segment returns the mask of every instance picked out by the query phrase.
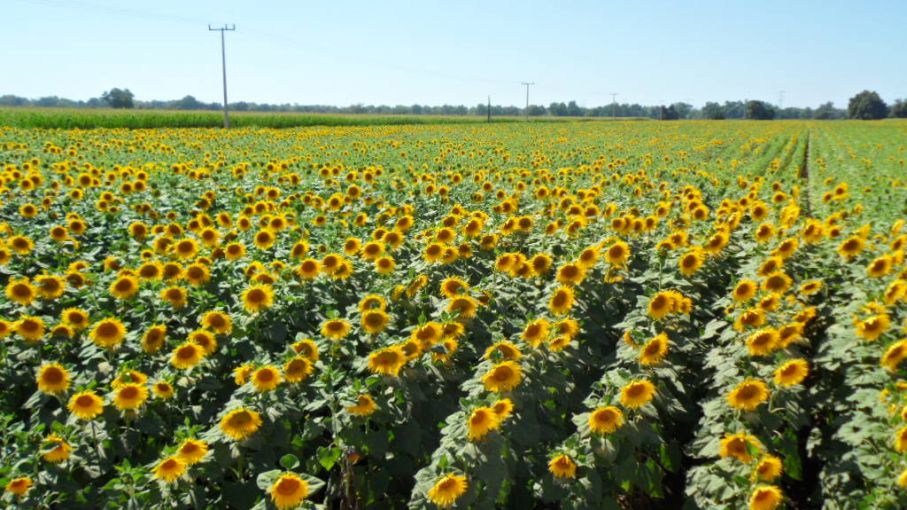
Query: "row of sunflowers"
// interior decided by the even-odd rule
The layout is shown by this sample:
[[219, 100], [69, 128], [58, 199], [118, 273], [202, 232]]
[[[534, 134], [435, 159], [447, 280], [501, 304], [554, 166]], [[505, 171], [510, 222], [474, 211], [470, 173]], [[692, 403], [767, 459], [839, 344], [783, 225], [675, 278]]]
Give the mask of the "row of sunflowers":
[[902, 123], [694, 122], [216, 130], [198, 129], [55, 131], [0, 128], [0, 378], [6, 389], [0, 397], [0, 478], [3, 506], [22, 508], [527, 508], [903, 508], [907, 501], [907, 380], [902, 380], [907, 352], [907, 200]]

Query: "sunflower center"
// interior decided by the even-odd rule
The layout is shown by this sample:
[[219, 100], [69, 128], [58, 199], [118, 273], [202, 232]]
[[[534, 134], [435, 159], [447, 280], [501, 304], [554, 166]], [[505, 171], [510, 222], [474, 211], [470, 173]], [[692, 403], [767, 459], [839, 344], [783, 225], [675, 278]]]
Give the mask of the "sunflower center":
[[292, 478], [284, 478], [278, 483], [277, 490], [278, 493], [288, 496], [293, 494], [301, 487], [299, 481]]
[[46, 382], [52, 384], [57, 384], [63, 381], [63, 372], [55, 367], [49, 367], [44, 373], [43, 377]]

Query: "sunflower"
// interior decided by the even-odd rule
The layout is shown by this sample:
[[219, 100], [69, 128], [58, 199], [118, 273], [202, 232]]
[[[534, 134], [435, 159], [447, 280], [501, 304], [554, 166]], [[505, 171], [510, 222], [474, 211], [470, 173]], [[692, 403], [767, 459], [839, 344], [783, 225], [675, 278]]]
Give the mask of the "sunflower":
[[277, 367], [267, 365], [254, 371], [251, 376], [251, 382], [255, 389], [260, 393], [271, 391], [277, 388], [281, 381], [281, 376]]
[[309, 358], [301, 356], [296, 356], [285, 363], [283, 368], [285, 380], [290, 383], [295, 383], [304, 381], [313, 372], [313, 365]]
[[457, 314], [459, 320], [469, 320], [475, 316], [479, 303], [473, 298], [467, 295], [458, 295], [451, 300], [446, 308], [446, 312]]
[[86, 328], [89, 324], [89, 314], [84, 310], [77, 308], [65, 308], [61, 314], [61, 321], [71, 327], [76, 331], [80, 331]]
[[778, 344], [779, 348], [784, 349], [788, 347], [792, 343], [796, 341], [802, 337], [804, 325], [802, 323], [792, 322], [781, 326], [778, 330]]
[[732, 457], [745, 463], [749, 463], [753, 460], [753, 456], [759, 454], [762, 450], [762, 445], [755, 436], [743, 433], [728, 435], [721, 439], [719, 447], [719, 453], [720, 457]]
[[4, 489], [4, 492], [12, 494], [18, 497], [22, 497], [29, 491], [33, 484], [32, 478], [26, 476], [12, 479], [7, 484]]
[[156, 352], [162, 348], [165, 342], [167, 329], [166, 330], [166, 325], [154, 325], [147, 329], [142, 338], [142, 347], [145, 352], [151, 354]]
[[27, 341], [30, 342], [35, 342], [39, 340], [44, 336], [45, 330], [45, 326], [44, 322], [40, 317], [30, 316], [22, 316], [14, 325], [13, 327], [17, 334]]
[[902, 453], [907, 452], [907, 425], [897, 430], [895, 434], [895, 443], [894, 448], [898, 453]]
[[162, 400], [167, 400], [171, 398], [174, 394], [175, 390], [173, 386], [170, 382], [163, 380], [153, 383], [152, 390], [155, 395]]
[[272, 501], [276, 508], [283, 510], [294, 508], [301, 504], [305, 500], [309, 494], [309, 486], [307, 482], [293, 473], [283, 473], [275, 480], [270, 489], [270, 493]]
[[444, 279], [441, 283], [440, 288], [441, 294], [446, 297], [452, 299], [456, 297], [456, 296], [469, 290], [469, 284], [459, 277], [453, 276]]
[[311, 338], [305, 338], [294, 343], [291, 347], [294, 352], [308, 359], [313, 363], [319, 360], [320, 356], [317, 344]]
[[867, 318], [867, 319], [855, 322], [856, 330], [856, 334], [860, 337], [868, 341], [874, 341], [887, 331], [890, 325], [890, 319], [889, 315], [882, 313]]
[[34, 243], [30, 238], [20, 235], [16, 235], [8, 238], [8, 246], [19, 255], [28, 255], [34, 248]]
[[64, 293], [66, 280], [62, 277], [53, 275], [40, 275], [35, 278], [38, 294], [42, 299], [51, 300], [58, 298]]
[[514, 405], [512, 401], [508, 398], [503, 399], [499, 400], [492, 405], [492, 408], [500, 420], [502, 422], [508, 419], [512, 414], [514, 409]]
[[491, 407], [479, 407], [472, 411], [467, 421], [468, 435], [469, 440], [476, 441], [481, 439], [490, 432], [499, 428], [501, 420], [497, 413]]
[[700, 268], [704, 262], [705, 259], [701, 250], [697, 248], [689, 251], [680, 257], [678, 261], [678, 266], [682, 274], [686, 276], [690, 276], [696, 273]]
[[188, 294], [185, 288], [178, 286], [171, 286], [161, 290], [159, 294], [160, 299], [170, 304], [175, 309], [183, 308], [188, 303]]
[[898, 477], [897, 480], [897, 485], [901, 488], [907, 488], [907, 469], [904, 469]]
[[393, 273], [396, 263], [393, 257], [387, 256], [378, 257], [374, 262], [375, 269], [378, 274], [385, 275]]
[[153, 281], [161, 279], [163, 275], [163, 265], [157, 261], [151, 261], [143, 263], [138, 269], [137, 272], [140, 278], [147, 281]]
[[647, 312], [650, 317], [656, 320], [660, 320], [661, 319], [673, 311], [675, 304], [674, 299], [668, 291], [660, 291], [653, 296], [648, 303]]
[[204, 349], [200, 346], [190, 341], [186, 341], [172, 351], [171, 358], [171, 365], [175, 368], [182, 370], [191, 369], [201, 362], [205, 355]]
[[134, 276], [126, 274], [119, 277], [110, 284], [109, 291], [115, 298], [122, 300], [126, 300], [131, 298], [137, 294], [139, 290], [139, 280]]
[[207, 266], [199, 263], [193, 263], [186, 267], [183, 276], [190, 284], [197, 287], [201, 286], [210, 281], [210, 271]]
[[41, 392], [54, 395], [58, 395], [65, 392], [70, 387], [70, 376], [68, 371], [61, 365], [57, 363], [48, 363], [41, 366], [38, 372], [37, 379], [38, 388]]
[[262, 424], [262, 420], [260, 414], [253, 410], [241, 407], [228, 412], [221, 420], [219, 425], [221, 430], [228, 436], [234, 440], [239, 441], [246, 439], [258, 431]]
[[837, 251], [841, 257], [849, 260], [853, 258], [863, 250], [865, 244], [863, 239], [857, 236], [853, 236], [845, 240], [838, 246]]
[[116, 392], [114, 399], [115, 406], [120, 410], [134, 410], [138, 409], [144, 404], [148, 397], [148, 390], [144, 385], [129, 383], [121, 386]]
[[529, 260], [528, 264], [531, 269], [534, 276], [541, 277], [549, 272], [553, 264], [553, 260], [551, 256], [545, 253], [535, 255]]
[[125, 326], [119, 319], [113, 318], [106, 318], [96, 323], [89, 335], [90, 339], [100, 347], [111, 350], [118, 348], [125, 338], [127, 332]]
[[505, 359], [512, 360], [518, 360], [523, 356], [518, 346], [509, 341], [502, 340], [488, 347], [482, 357], [484, 359], [491, 359], [496, 354], [498, 354]]
[[217, 351], [218, 345], [215, 335], [207, 330], [201, 329], [197, 329], [189, 334], [188, 339], [191, 342], [203, 348], [205, 356], [212, 354]]
[[206, 455], [209, 449], [208, 444], [204, 441], [190, 438], [183, 441], [177, 449], [176, 456], [187, 465], [193, 465], [199, 463]]
[[743, 279], [738, 282], [733, 291], [733, 297], [736, 302], [746, 302], [751, 300], [755, 296], [758, 286], [755, 281], [748, 279]]
[[569, 456], [562, 454], [555, 457], [549, 461], [548, 468], [550, 473], [557, 478], [562, 479], [570, 479], [575, 478], [577, 465]]
[[556, 276], [556, 280], [563, 285], [575, 286], [580, 284], [586, 276], [586, 269], [580, 265], [572, 262], [562, 265], [558, 270]]
[[779, 332], [773, 328], [764, 328], [753, 333], [746, 339], [746, 345], [750, 356], [768, 356], [779, 347]]
[[622, 427], [624, 420], [624, 416], [621, 410], [614, 406], [606, 406], [595, 409], [589, 416], [588, 422], [591, 431], [596, 434], [605, 435], [610, 434]]
[[776, 385], [786, 387], [800, 384], [809, 374], [810, 369], [807, 361], [803, 359], [795, 359], [787, 362], [776, 369], [774, 373], [774, 381]]
[[880, 363], [882, 367], [892, 372], [896, 371], [901, 363], [907, 356], [907, 339], [903, 339], [888, 347], [882, 357]]
[[519, 364], [513, 361], [508, 360], [497, 364], [482, 377], [482, 381], [487, 391], [502, 393], [507, 392], [518, 386], [522, 379], [522, 370]]
[[348, 413], [358, 416], [368, 416], [372, 414], [377, 410], [377, 406], [372, 397], [368, 394], [360, 394], [357, 398], [356, 404], [348, 407], [346, 409]]
[[428, 491], [427, 494], [428, 499], [439, 508], [448, 508], [454, 505], [459, 498], [467, 491], [469, 485], [465, 476], [450, 473], [440, 478]]
[[331, 320], [324, 321], [321, 326], [321, 334], [326, 337], [332, 340], [340, 340], [346, 337], [349, 333], [351, 329], [351, 326], [349, 322], [343, 319], [329, 319]]
[[660, 363], [668, 353], [668, 343], [669, 339], [665, 333], [660, 333], [648, 341], [642, 348], [639, 353], [639, 360], [642, 365], [647, 366], [656, 365]]
[[575, 294], [571, 287], [562, 286], [554, 291], [549, 300], [548, 307], [551, 312], [556, 315], [564, 315], [573, 307], [575, 300]]
[[375, 335], [381, 332], [387, 327], [389, 320], [388, 314], [383, 309], [373, 309], [362, 312], [361, 321], [361, 326], [367, 333]]
[[171, 456], [160, 461], [153, 470], [153, 476], [157, 479], [169, 484], [173, 483], [186, 473], [186, 463], [177, 456]]
[[643, 406], [650, 402], [654, 397], [656, 393], [656, 387], [649, 381], [644, 379], [642, 380], [635, 380], [630, 382], [621, 389], [621, 394], [620, 401], [623, 406], [629, 409], [635, 409]]
[[224, 254], [226, 259], [230, 261], [234, 261], [244, 257], [246, 253], [246, 249], [244, 244], [240, 242], [232, 242], [227, 244], [224, 250]]
[[532, 321], [527, 324], [522, 332], [521, 337], [526, 343], [533, 347], [537, 347], [548, 337], [550, 330], [550, 322], [543, 318], [539, 318]]
[[416, 327], [411, 333], [410, 338], [418, 342], [423, 349], [427, 349], [441, 340], [443, 332], [442, 325], [436, 322], [428, 322], [424, 324]]
[[774, 510], [780, 506], [784, 498], [782, 492], [778, 487], [771, 485], [763, 485], [757, 487], [752, 493], [749, 502], [749, 510]]
[[631, 255], [631, 251], [629, 245], [623, 241], [618, 241], [608, 247], [608, 248], [605, 252], [605, 259], [610, 265], [621, 267], [625, 264]]
[[358, 307], [360, 314], [373, 309], [386, 310], [387, 306], [387, 301], [381, 295], [375, 294], [368, 294], [359, 301]]
[[8, 299], [23, 306], [27, 306], [33, 302], [37, 295], [37, 289], [29, 282], [28, 278], [23, 278], [19, 279], [10, 279], [5, 289], [5, 294]]
[[739, 384], [727, 394], [727, 399], [730, 406], [736, 409], [747, 411], [753, 411], [766, 401], [771, 396], [767, 386], [763, 381], [756, 379], [747, 379]]
[[61, 437], [55, 434], [51, 434], [44, 439], [42, 458], [46, 461], [53, 464], [57, 464], [65, 461], [69, 458], [73, 448]]
[[202, 315], [200, 322], [203, 328], [210, 330], [218, 334], [229, 335], [232, 331], [232, 320], [229, 314], [225, 312], [215, 310], [213, 311], [209, 311]]
[[771, 482], [781, 476], [783, 468], [781, 459], [772, 455], [765, 455], [758, 463], [753, 472], [753, 479], [756, 480], [766, 482]]
[[407, 361], [407, 357], [400, 346], [391, 346], [369, 354], [368, 367], [371, 372], [378, 374], [388, 375], [396, 377], [401, 369]]
[[366, 260], [373, 261], [385, 254], [386, 247], [384, 243], [380, 241], [371, 241], [362, 245], [361, 257]]
[[84, 391], [75, 394], [71, 397], [67, 406], [70, 411], [80, 419], [85, 420], [91, 420], [100, 415], [103, 411], [104, 402], [102, 398], [92, 391]]
[[243, 291], [241, 296], [244, 309], [249, 312], [254, 313], [270, 308], [273, 304], [274, 291], [270, 285], [258, 284], [250, 287]]

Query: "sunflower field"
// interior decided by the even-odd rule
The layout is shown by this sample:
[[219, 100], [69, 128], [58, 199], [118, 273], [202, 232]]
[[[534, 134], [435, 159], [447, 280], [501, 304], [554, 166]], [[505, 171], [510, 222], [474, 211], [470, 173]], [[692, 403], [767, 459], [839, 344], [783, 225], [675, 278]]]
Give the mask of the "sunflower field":
[[332, 127], [273, 129], [40, 130], [0, 127], [0, 479], [2, 508], [209, 509], [494, 509], [900, 509], [907, 501], [907, 122], [691, 121]]

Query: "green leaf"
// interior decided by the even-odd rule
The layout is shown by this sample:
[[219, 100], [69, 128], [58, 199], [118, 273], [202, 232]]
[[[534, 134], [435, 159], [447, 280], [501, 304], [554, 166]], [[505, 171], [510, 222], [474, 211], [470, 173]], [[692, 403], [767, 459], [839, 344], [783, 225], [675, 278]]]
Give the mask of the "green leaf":
[[280, 465], [287, 470], [292, 470], [296, 468], [299, 464], [299, 459], [295, 455], [291, 454], [287, 454], [280, 458]]

